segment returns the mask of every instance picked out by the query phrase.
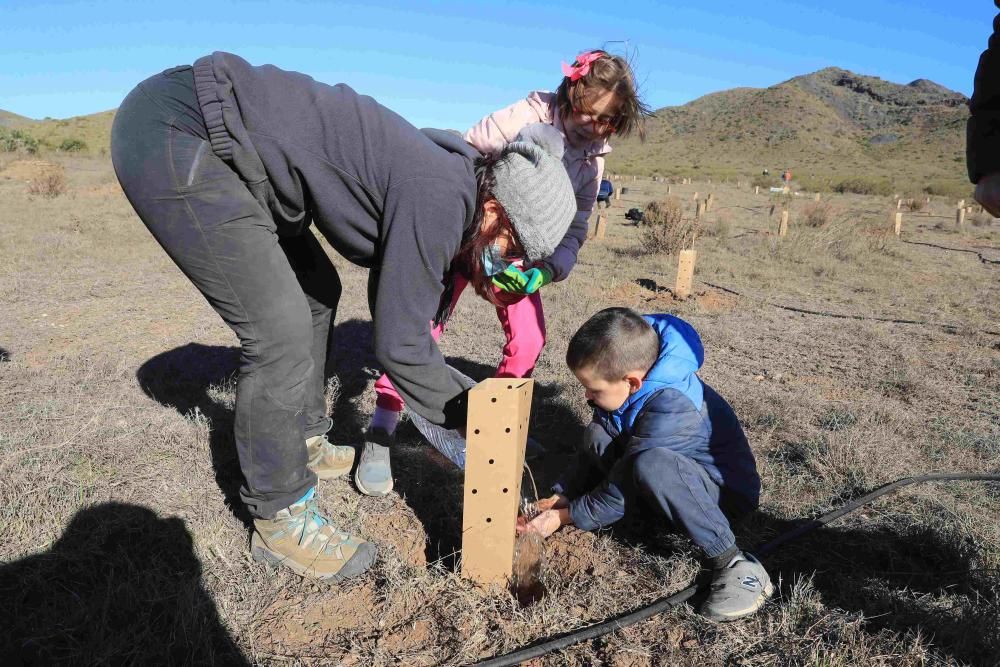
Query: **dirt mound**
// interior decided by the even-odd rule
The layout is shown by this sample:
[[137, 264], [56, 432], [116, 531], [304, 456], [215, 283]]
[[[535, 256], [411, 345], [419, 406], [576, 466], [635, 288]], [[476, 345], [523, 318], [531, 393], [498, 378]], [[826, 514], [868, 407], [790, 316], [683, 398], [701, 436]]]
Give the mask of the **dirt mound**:
[[422, 568], [427, 567], [426, 548], [426, 537], [423, 526], [412, 514], [401, 512], [394, 512], [386, 514], [374, 514], [369, 516], [365, 525], [367, 533], [371, 540], [378, 544], [389, 545], [396, 550], [402, 560], [411, 566]]
[[609, 574], [612, 569], [605, 554], [597, 546], [597, 535], [591, 532], [574, 529], [563, 529], [546, 540], [546, 568], [562, 577], [572, 577], [578, 575], [603, 576]]

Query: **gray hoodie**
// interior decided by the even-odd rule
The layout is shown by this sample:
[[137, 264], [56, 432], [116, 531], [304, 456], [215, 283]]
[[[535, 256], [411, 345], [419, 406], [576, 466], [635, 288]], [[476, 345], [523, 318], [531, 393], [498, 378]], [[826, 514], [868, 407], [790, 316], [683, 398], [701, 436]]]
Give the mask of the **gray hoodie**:
[[392, 111], [343, 84], [333, 86], [269, 65], [254, 67], [238, 56], [218, 51], [194, 63], [196, 90], [214, 152], [236, 170], [261, 204], [271, 211], [283, 236], [304, 233], [312, 222], [333, 247], [351, 262], [373, 270], [368, 292], [374, 323], [374, 352], [409, 407], [433, 423], [451, 427], [465, 423], [464, 386], [451, 374], [430, 334], [429, 322], [434, 318], [452, 261], [474, 216], [477, 186], [473, 162], [480, 154], [459, 137], [445, 132], [421, 132]]

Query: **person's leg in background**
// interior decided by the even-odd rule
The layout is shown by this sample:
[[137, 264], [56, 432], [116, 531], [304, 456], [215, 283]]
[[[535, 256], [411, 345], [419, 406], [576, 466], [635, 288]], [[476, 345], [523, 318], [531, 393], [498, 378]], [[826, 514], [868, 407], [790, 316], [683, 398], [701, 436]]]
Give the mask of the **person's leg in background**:
[[517, 378], [531, 377], [546, 341], [546, 335], [544, 315], [540, 292], [535, 292], [506, 307], [497, 307], [496, 311], [507, 341], [502, 351], [502, 358], [497, 368], [496, 377]]

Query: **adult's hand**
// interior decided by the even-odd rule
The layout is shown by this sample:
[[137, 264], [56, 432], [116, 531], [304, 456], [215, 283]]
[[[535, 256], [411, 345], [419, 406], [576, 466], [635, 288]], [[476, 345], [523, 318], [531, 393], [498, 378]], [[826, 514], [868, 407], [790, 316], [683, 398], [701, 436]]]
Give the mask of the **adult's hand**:
[[987, 174], [981, 177], [978, 182], [975, 191], [975, 199], [979, 203], [994, 217], [1000, 217], [1000, 171]]

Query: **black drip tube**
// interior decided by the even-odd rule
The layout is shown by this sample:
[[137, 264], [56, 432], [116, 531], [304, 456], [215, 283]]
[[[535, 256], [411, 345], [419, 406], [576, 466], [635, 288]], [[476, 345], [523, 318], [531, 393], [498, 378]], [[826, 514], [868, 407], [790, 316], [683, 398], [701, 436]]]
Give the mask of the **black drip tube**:
[[[493, 657], [477, 663], [472, 667], [508, 667], [626, 627], [640, 622], [683, 603], [698, 592], [698, 585], [692, 585], [682, 591], [635, 610], [600, 623], [542, 640], [507, 654]], [[883, 495], [912, 484], [936, 481], [991, 481], [1000, 482], [1000, 474], [935, 473], [901, 479], [885, 485], [818, 518], [804, 522], [753, 550], [756, 555], [763, 557], [785, 544], [860, 508]]]

